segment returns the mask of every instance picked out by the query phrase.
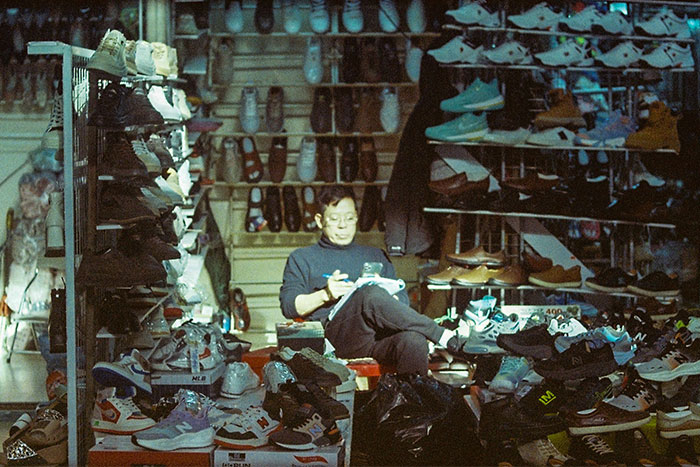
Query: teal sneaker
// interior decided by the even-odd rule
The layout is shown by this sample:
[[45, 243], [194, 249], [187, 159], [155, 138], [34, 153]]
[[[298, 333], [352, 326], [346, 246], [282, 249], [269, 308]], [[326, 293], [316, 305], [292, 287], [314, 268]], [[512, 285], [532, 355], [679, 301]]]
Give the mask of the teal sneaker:
[[504, 108], [504, 99], [499, 90], [496, 78], [489, 83], [485, 83], [478, 78], [462, 92], [456, 96], [445, 100], [440, 103], [441, 110], [456, 113], [473, 112], [487, 110], [496, 110]]
[[466, 113], [455, 119], [437, 126], [429, 127], [425, 130], [425, 136], [430, 139], [448, 142], [463, 142], [477, 140], [481, 139], [487, 133], [488, 129], [486, 114], [482, 113], [478, 116], [472, 113]]

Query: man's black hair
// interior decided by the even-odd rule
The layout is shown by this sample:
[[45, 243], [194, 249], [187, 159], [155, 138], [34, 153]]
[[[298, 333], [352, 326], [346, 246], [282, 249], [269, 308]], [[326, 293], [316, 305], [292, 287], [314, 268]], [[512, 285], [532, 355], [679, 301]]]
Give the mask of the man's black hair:
[[330, 186], [325, 186], [321, 189], [317, 198], [317, 202], [318, 212], [323, 215], [328, 206], [334, 206], [338, 204], [338, 202], [345, 198], [351, 198], [354, 204], [356, 201], [355, 194], [352, 188], [348, 186], [338, 185], [332, 185]]

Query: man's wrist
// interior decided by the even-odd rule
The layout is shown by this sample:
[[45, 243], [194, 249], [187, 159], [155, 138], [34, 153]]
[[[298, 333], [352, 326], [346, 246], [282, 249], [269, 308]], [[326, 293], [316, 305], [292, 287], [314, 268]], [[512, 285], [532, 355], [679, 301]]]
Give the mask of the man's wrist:
[[331, 301], [332, 300], [332, 296], [328, 287], [327, 285], [326, 287], [321, 290], [324, 292], [325, 297], [323, 298], [323, 302], [326, 303]]

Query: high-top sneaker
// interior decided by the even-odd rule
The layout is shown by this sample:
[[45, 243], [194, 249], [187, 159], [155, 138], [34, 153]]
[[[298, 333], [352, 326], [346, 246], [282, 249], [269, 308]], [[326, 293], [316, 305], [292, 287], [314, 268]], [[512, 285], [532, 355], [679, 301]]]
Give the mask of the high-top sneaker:
[[551, 128], [561, 126], [572, 128], [579, 128], [587, 126], [580, 110], [576, 105], [572, 93], [561, 89], [553, 89], [548, 94], [548, 99], [550, 103], [550, 109], [536, 115], [534, 122], [535, 126], [539, 129]]
[[128, 72], [125, 53], [126, 39], [120, 31], [116, 30], [107, 30], [96, 51], [88, 62], [87, 69], [102, 72], [112, 77], [121, 78], [127, 76]]
[[47, 149], [54, 149], [61, 152], [63, 148], [63, 95], [57, 92], [54, 96], [52, 109], [48, 126], [42, 137], [42, 148]]
[[151, 427], [157, 423], [150, 418], [142, 414], [132, 399], [136, 394], [134, 387], [127, 387], [122, 390], [123, 394], [118, 394], [117, 388], [112, 387], [108, 387], [98, 393], [95, 402], [92, 418], [92, 427], [93, 431], [106, 433], [121, 434], [131, 434]]
[[680, 143], [677, 126], [678, 117], [671, 114], [671, 110], [661, 101], [654, 101], [649, 106], [649, 115], [646, 125], [638, 131], [628, 136], [624, 146], [631, 148], [652, 151], [663, 149], [671, 149], [677, 153], [680, 152]]
[[64, 256], [65, 252], [64, 247], [64, 236], [63, 228], [64, 224], [63, 213], [63, 192], [57, 191], [50, 194], [50, 204], [46, 219], [46, 251], [45, 255], [49, 257], [59, 257]]
[[603, 438], [597, 435], [592, 434], [579, 437], [574, 437], [570, 446], [568, 454], [576, 460], [570, 463], [573, 465], [613, 465], [621, 463], [619, 457]]

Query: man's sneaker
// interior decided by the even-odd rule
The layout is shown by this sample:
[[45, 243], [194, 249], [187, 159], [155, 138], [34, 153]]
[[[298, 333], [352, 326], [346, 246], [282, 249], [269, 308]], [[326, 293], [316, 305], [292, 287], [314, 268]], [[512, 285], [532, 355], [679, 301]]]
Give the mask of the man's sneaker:
[[620, 458], [604, 439], [599, 436], [594, 434], [578, 437], [573, 437], [568, 453], [568, 455], [575, 459], [575, 465], [614, 465], [621, 464]]
[[534, 368], [536, 372], [546, 378], [562, 381], [597, 376], [602, 376], [610, 374], [618, 368], [618, 363], [615, 359], [611, 344], [607, 342], [598, 340], [599, 341], [582, 341], [573, 345], [566, 351], [560, 354], [556, 354], [550, 359], [534, 363]]
[[382, 105], [379, 113], [381, 125], [385, 132], [390, 133], [395, 133], [399, 127], [401, 118], [399, 100], [396, 90], [388, 87], [381, 91], [380, 99], [382, 100]]
[[308, 404], [303, 404], [297, 411], [293, 421], [283, 429], [271, 434], [269, 438], [271, 442], [283, 448], [297, 450], [308, 450], [320, 447], [338, 444], [342, 441], [342, 436], [338, 428], [332, 419], [324, 419], [314, 407]]
[[498, 393], [514, 393], [520, 383], [530, 370], [530, 365], [527, 359], [523, 357], [503, 356], [500, 367], [498, 372], [491, 381], [489, 385], [489, 390]]
[[450, 121], [436, 126], [426, 128], [425, 132], [425, 136], [431, 139], [448, 142], [462, 142], [478, 140], [482, 138], [488, 132], [488, 125], [485, 112], [478, 115], [471, 113], [466, 113]]
[[603, 402], [595, 408], [574, 413], [570, 413], [566, 416], [569, 431], [572, 435], [577, 436], [588, 434], [613, 432], [630, 430], [644, 425], [651, 420], [651, 415], [646, 411], [636, 411], [636, 412], [625, 410], [605, 402]]
[[149, 429], [135, 433], [131, 439], [135, 445], [150, 449], [161, 451], [170, 451], [182, 448], [199, 448], [213, 445], [215, 430], [210, 424], [208, 417], [210, 406], [202, 402], [195, 391], [181, 390], [178, 394], [178, 404], [167, 417]]
[[535, 54], [535, 57], [543, 64], [549, 66], [577, 66], [584, 67], [593, 65], [593, 59], [590, 53], [590, 48], [580, 44], [574, 40], [569, 40], [551, 50]]
[[[127, 125], [141, 125], [154, 124], [159, 125], [164, 123], [164, 118], [161, 113], [161, 109], [156, 109], [152, 101], [146, 94], [143, 89], [139, 87], [134, 87], [131, 92], [126, 95], [125, 102], [126, 110], [128, 114]], [[162, 110], [167, 113], [169, 117], [177, 118], [170, 109], [166, 109], [162, 106]], [[155, 102], [159, 104], [165, 100], [165, 96], [158, 96]]]
[[123, 354], [118, 362], [100, 362], [96, 363], [92, 370], [92, 374], [95, 380], [103, 386], [112, 387], [117, 387], [134, 386], [150, 394], [152, 393], [150, 381], [150, 363], [142, 356], [138, 350], [134, 349], [129, 353]]
[[[314, 382], [324, 387], [336, 387], [341, 386], [341, 389], [350, 388], [354, 387], [354, 379], [344, 378], [335, 371], [326, 369], [332, 367], [315, 359], [313, 360], [300, 352], [295, 352], [287, 348], [283, 348], [279, 353], [279, 357], [286, 362], [298, 380], [303, 383]], [[340, 390], [337, 392], [344, 392]]]
[[594, 408], [601, 401], [612, 396], [614, 387], [612, 381], [606, 377], [601, 378], [595, 377], [591, 377], [583, 380], [577, 387], [565, 405], [560, 408], [561, 413], [571, 413]]
[[561, 126], [569, 128], [579, 128], [586, 127], [586, 123], [579, 108], [577, 107], [572, 93], [563, 89], [553, 89], [548, 93], [549, 109], [537, 114], [534, 121], [535, 126], [539, 129], [557, 127]]
[[580, 266], [577, 265], [565, 270], [561, 265], [555, 265], [549, 270], [537, 273], [530, 274], [527, 281], [538, 286], [551, 288], [570, 287], [574, 288], [581, 286], [581, 281]]
[[258, 110], [258, 93], [257, 88], [249, 86], [243, 88], [241, 92], [241, 100], [239, 114], [239, 119], [242, 130], [246, 133], [253, 134], [258, 131], [260, 123], [260, 118]]
[[637, 128], [636, 124], [633, 119], [628, 116], [622, 115], [620, 111], [616, 110], [608, 114], [607, 119], [601, 122], [597, 122], [595, 128], [589, 131], [583, 130], [578, 132], [576, 143], [580, 145], [587, 146], [620, 147], [624, 146], [627, 137], [634, 132]]
[[491, 27], [495, 27], [499, 25], [499, 21], [498, 12], [492, 12], [486, 8], [483, 4], [477, 1], [466, 2], [466, 3], [458, 9], [445, 11], [445, 14], [461, 24], [468, 25], [475, 25]]
[[379, 0], [378, 15], [379, 24], [383, 32], [390, 33], [394, 33], [399, 29], [400, 23], [400, 17], [394, 0]]
[[442, 46], [436, 49], [428, 50], [427, 53], [432, 56], [440, 63], [468, 63], [473, 64], [477, 63], [483, 50], [483, 45], [475, 46], [471, 45], [461, 36], [456, 36]]
[[131, 434], [152, 427], [156, 422], [150, 418], [142, 414], [140, 410], [133, 401], [133, 398], [136, 394], [135, 389], [131, 387], [122, 388], [122, 394], [118, 394], [117, 388], [109, 387], [98, 392], [96, 398], [91, 422], [93, 431], [106, 433], [119, 434]]
[[[156, 74], [167, 77], [171, 74], [170, 65], [168, 57], [168, 47], [166, 44], [159, 42], [150, 42], [153, 49], [152, 56], [155, 66]], [[174, 70], [175, 74], [178, 70]]]
[[303, 347], [299, 352], [313, 363], [325, 370], [338, 376], [342, 383], [336, 387], [336, 392], [345, 392], [351, 390], [355, 387], [355, 372], [349, 369], [341, 361], [323, 356], [308, 347]]
[[214, 444], [230, 449], [249, 449], [259, 447], [268, 444], [268, 439], [271, 434], [283, 427], [279, 421], [274, 419], [261, 407], [249, 407], [241, 413], [229, 417], [227, 423], [216, 431], [214, 438]]
[[[558, 352], [565, 352], [574, 344], [587, 340], [591, 341], [596, 340], [603, 342], [610, 343], [617, 347], [616, 352], [623, 352], [633, 345], [629, 334], [623, 329], [615, 329], [609, 326], [604, 326], [587, 331], [583, 333], [574, 334], [566, 336], [560, 336], [555, 339], [555, 347]], [[633, 356], [633, 353], [619, 356], [621, 365], [627, 362]]]
[[638, 22], [635, 27], [639, 33], [657, 37], [674, 37], [680, 39], [686, 39], [690, 37], [690, 32], [688, 24], [688, 18], [686, 14], [683, 18], [678, 17], [673, 11], [666, 8], [663, 8], [647, 21]]
[[221, 395], [224, 397], [234, 398], [239, 397], [245, 393], [258, 388], [260, 383], [258, 376], [253, 372], [248, 363], [242, 362], [235, 362], [227, 365], [221, 389]]
[[308, 83], [313, 84], [317, 84], [321, 82], [324, 74], [322, 56], [322, 47], [320, 39], [316, 37], [313, 37], [308, 40], [307, 48], [304, 59], [303, 68], [305, 78]]
[[525, 144], [527, 140], [532, 134], [530, 130], [525, 128], [519, 128], [515, 130], [506, 130], [490, 129], [484, 136], [482, 140], [483, 142], [488, 143], [511, 146]]
[[545, 2], [541, 2], [523, 13], [515, 15], [509, 15], [507, 20], [518, 28], [527, 29], [533, 29], [546, 30], [551, 28], [555, 28], [559, 21], [563, 17], [562, 13], [553, 11], [549, 5]]
[[541, 438], [518, 446], [519, 453], [522, 458], [528, 465], [547, 466], [562, 465], [570, 458], [559, 451], [548, 438]]
[[665, 410], [657, 409], [657, 415], [656, 426], [660, 437], [667, 439], [673, 439], [684, 435], [689, 436], [693, 436], [700, 435], [700, 404], [690, 401], [686, 410]]
[[569, 17], [562, 17], [559, 24], [562, 29], [574, 32], [591, 32], [594, 25], [598, 24], [602, 16], [595, 5], [592, 5], [585, 8], [579, 12]]
[[317, 173], [316, 148], [316, 139], [309, 137], [303, 137], [296, 166], [298, 176], [300, 181], [307, 183], [314, 181]]
[[178, 122], [182, 120], [182, 114], [167, 100], [162, 86], [154, 86], [149, 89], [148, 95], [148, 99], [153, 107], [161, 114], [164, 120], [174, 122]]
[[593, 27], [593, 31], [599, 31], [605, 34], [622, 35], [631, 35], [634, 31], [632, 24], [627, 20], [626, 16], [619, 11], [608, 11], [606, 14], [599, 17]]
[[512, 397], [505, 397], [482, 405], [479, 423], [479, 435], [481, 439], [498, 440], [510, 438], [518, 438], [523, 441], [527, 441], [544, 438], [550, 434], [565, 430], [566, 426], [563, 421], [558, 415], [542, 414], [527, 409], [522, 402], [516, 402]]
[[362, 31], [364, 23], [363, 22], [363, 16], [360, 3], [360, 0], [345, 0], [344, 2], [342, 14], [342, 22], [345, 29], [351, 33], [357, 33]]
[[554, 342], [555, 336], [549, 334], [547, 325], [541, 325], [511, 334], [502, 334], [497, 337], [497, 342], [498, 346], [508, 351], [513, 353], [538, 359], [542, 359], [551, 358], [554, 350]]
[[145, 41], [139, 40], [137, 41], [126, 41], [125, 51], [127, 67], [130, 73], [135, 75], [138, 74], [148, 76], [152, 76], [156, 74], [154, 61], [152, 56], [153, 48], [151, 44]]
[[700, 394], [700, 375], [692, 375], [694, 376], [689, 376], [683, 384], [673, 396], [662, 401], [657, 404], [657, 411], [671, 412], [676, 411], [688, 410], [691, 402], [696, 403], [700, 403], [699, 392]]
[[496, 78], [489, 83], [485, 83], [478, 78], [469, 86], [457, 96], [444, 100], [440, 104], [440, 109], [444, 111], [456, 113], [475, 112], [485, 110], [495, 110], [503, 108], [504, 104], [504, 99], [499, 90]]
[[497, 64], [507, 64], [512, 65], [521, 64], [521, 65], [533, 63], [533, 58], [528, 48], [516, 41], [508, 41], [495, 48], [483, 52], [482, 55], [491, 62]]
[[316, 408], [324, 418], [335, 420], [339, 420], [346, 419], [350, 417], [349, 411], [345, 405], [337, 400], [330, 397], [318, 384], [309, 381], [305, 383], [295, 382], [280, 384], [280, 393], [285, 393], [292, 396], [299, 404], [309, 404]]
[[87, 65], [87, 69], [105, 73], [110, 76], [121, 78], [128, 75], [125, 50], [126, 43], [126, 39], [120, 31], [108, 29], [95, 52], [89, 60]]
[[635, 46], [633, 42], [627, 41], [619, 44], [607, 52], [596, 56], [595, 60], [603, 64], [604, 66], [614, 68], [627, 68], [637, 63], [642, 57], [643, 51]]
[[311, 0], [309, 19], [311, 28], [314, 33], [321, 34], [327, 32], [330, 26], [330, 18], [326, 2], [326, 0]]
[[497, 339], [499, 335], [506, 334], [513, 334], [519, 331], [520, 325], [519, 321], [506, 316], [500, 313], [498, 313], [491, 318], [476, 325], [471, 328], [470, 334], [462, 348], [463, 352], [469, 354], [505, 353], [503, 349], [497, 345]]
[[636, 364], [635, 367], [641, 378], [653, 381], [666, 382], [682, 376], [696, 375], [700, 375], [700, 358], [698, 358], [697, 345], [693, 342], [685, 342], [676, 337], [666, 348], [663, 354], [647, 362]]
[[621, 268], [615, 267], [613, 268], [606, 268], [594, 277], [588, 279], [584, 282], [586, 286], [592, 289], [608, 292], [624, 292], [627, 286], [635, 281], [637, 278], [636, 274], [629, 273]]
[[643, 412], [648, 411], [657, 405], [659, 399], [656, 389], [649, 383], [640, 378], [633, 376], [629, 376], [624, 383], [622, 391], [616, 396], [610, 399], [604, 400], [604, 403], [611, 405], [630, 412]]
[[672, 42], [668, 42], [661, 45], [651, 52], [641, 56], [640, 60], [655, 68], [689, 68], [694, 67], [695, 63], [690, 45], [682, 46]]
[[298, 0], [284, 0], [282, 3], [284, 29], [289, 34], [295, 34], [300, 31], [302, 23], [302, 13]]
[[131, 140], [131, 145], [134, 153], [138, 159], [142, 162], [150, 174], [156, 176], [160, 174], [162, 170], [160, 163], [160, 159], [149, 149], [146, 142], [141, 139]]

